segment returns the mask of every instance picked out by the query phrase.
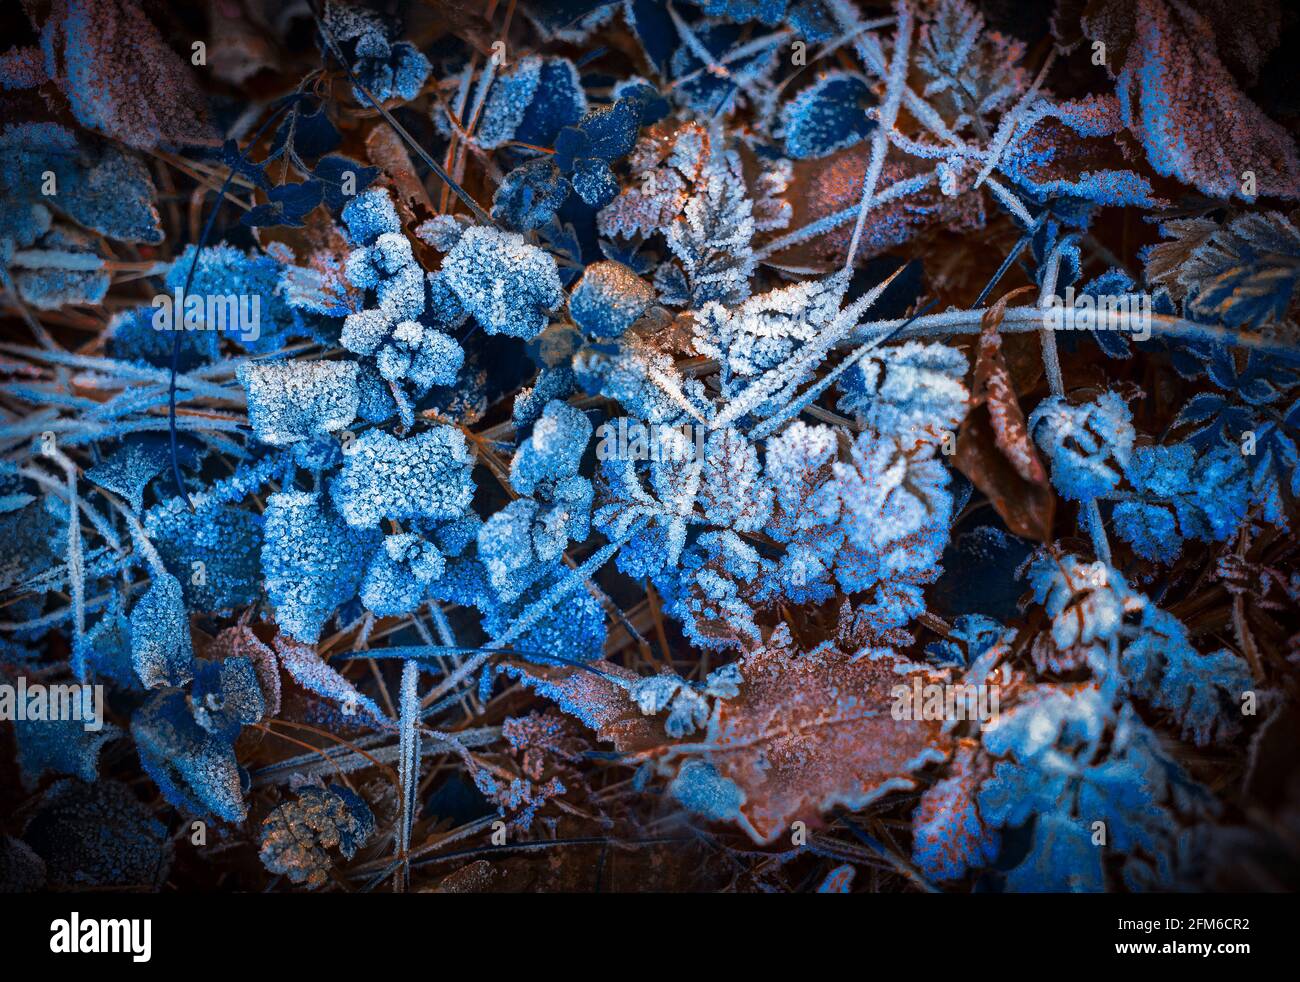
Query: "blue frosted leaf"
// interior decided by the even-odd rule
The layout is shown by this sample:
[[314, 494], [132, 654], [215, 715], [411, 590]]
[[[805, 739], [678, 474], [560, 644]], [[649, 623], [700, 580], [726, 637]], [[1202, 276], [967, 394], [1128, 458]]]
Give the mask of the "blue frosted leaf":
[[231, 742], [205, 730], [195, 721], [182, 691], [164, 690], [153, 694], [132, 718], [131, 729], [142, 765], [170, 803], [179, 808], [202, 816], [211, 815], [229, 822], [242, 822], [247, 815], [238, 763]]
[[151, 509], [145, 519], [146, 530], [168, 570], [181, 582], [187, 608], [197, 611], [222, 611], [256, 602], [260, 597], [259, 564], [262, 541], [262, 517], [254, 513], [237, 507], [205, 504], [192, 512], [184, 498], [171, 498]]
[[132, 660], [137, 674], [146, 688], [181, 685], [193, 677], [193, 650], [188, 618], [179, 581], [168, 572], [155, 573], [149, 588], [136, 604], [130, 615], [132, 650]]
[[368, 568], [360, 590], [361, 600], [369, 610], [380, 616], [394, 616], [415, 610], [424, 601], [430, 583], [441, 576], [445, 567], [445, 560], [435, 545], [412, 533], [386, 536], [382, 549], [377, 550]]
[[119, 241], [158, 244], [164, 239], [155, 204], [156, 192], [147, 168], [137, 156], [110, 142], [83, 149], [76, 177], [59, 188], [59, 194], [47, 201], [63, 210], [78, 223]]
[[578, 121], [587, 109], [586, 99], [576, 68], [565, 58], [524, 57], [495, 79], [481, 114], [476, 139], [481, 146], [492, 149], [512, 141], [550, 148], [561, 129]]
[[1053, 484], [1062, 495], [1073, 500], [1082, 501], [1108, 494], [1118, 486], [1124, 469], [1128, 464], [1135, 438], [1131, 413], [1124, 401], [1116, 392], [1108, 391], [1090, 403], [1074, 407], [1055, 395], [1045, 399], [1030, 416], [1029, 427], [1036, 441], [1051, 461]]
[[[289, 305], [281, 285], [284, 266], [273, 256], [250, 254], [230, 245], [204, 247], [195, 265], [195, 246], [188, 245], [173, 262], [164, 283], [170, 292], [188, 287], [186, 297], [219, 298], [235, 297], [242, 317], [246, 309], [253, 326], [240, 324], [231, 316], [229, 304], [213, 308], [213, 314], [226, 320], [224, 335], [235, 339], [249, 351], [257, 353], [275, 351], [289, 338], [308, 335], [301, 313]], [[195, 325], [209, 329], [192, 332], [211, 336], [215, 342], [223, 336], [219, 323], [208, 325], [207, 302], [196, 318]], [[161, 332], [170, 352], [171, 332]], [[193, 263], [194, 269], [192, 281], [189, 274]], [[178, 319], [183, 309], [173, 313]]]
[[665, 605], [671, 614], [681, 620], [683, 632], [693, 644], [712, 649], [739, 648], [761, 644], [762, 634], [755, 621], [755, 609], [763, 581], [762, 572], [772, 564], [732, 531], [706, 532], [682, 556], [678, 584], [674, 590], [664, 590]]
[[610, 261], [601, 261], [588, 266], [569, 297], [569, 312], [576, 325], [589, 335], [600, 338], [614, 338], [624, 333], [649, 307], [655, 298], [654, 288], [621, 263]]
[[756, 447], [732, 426], [713, 430], [704, 446], [704, 458], [698, 501], [702, 512], [709, 523], [743, 532], [755, 532], [765, 524], [770, 514], [773, 492], [763, 477]]
[[[109, 456], [86, 472], [86, 478], [98, 485], [123, 496], [137, 514], [142, 509], [144, 489], [170, 462], [170, 448], [165, 438], [150, 434], [133, 434], [124, 438], [120, 447]], [[182, 440], [179, 447], [182, 466], [191, 466], [195, 460], [194, 445]]]
[[722, 777], [710, 763], [696, 758], [688, 758], [679, 769], [668, 790], [683, 807], [712, 821], [723, 823], [734, 822], [744, 827], [749, 825], [740, 810], [746, 799], [745, 792], [731, 779]]
[[[585, 590], [581, 589], [570, 593], [548, 613], [537, 620], [516, 642], [518, 649], [576, 661], [595, 661], [602, 656], [607, 636], [607, 616], [600, 603]], [[521, 593], [516, 601], [502, 607], [484, 620], [484, 630], [493, 635], [507, 630], [518, 616], [565, 576], [565, 568], [551, 566], [541, 578]]]
[[235, 655], [218, 662], [209, 662], [202, 665], [196, 674], [188, 696], [191, 713], [201, 728], [222, 740], [233, 743], [244, 725], [255, 723], [262, 718], [266, 710], [264, 698], [253, 662], [247, 656]]
[[178, 371], [186, 372], [199, 365], [215, 360], [219, 354], [220, 338], [219, 332], [197, 331], [180, 333], [156, 330], [153, 325], [153, 319], [158, 310], [153, 307], [140, 307], [116, 313], [109, 322], [107, 336], [107, 351], [112, 357], [126, 361], [170, 369], [174, 341], [179, 337]]
[[416, 518], [443, 519], [459, 517], [468, 508], [474, 489], [470, 475], [475, 457], [457, 428], [441, 425], [404, 440], [381, 430], [368, 430], [355, 441], [345, 457], [344, 467], [331, 486], [331, 497], [340, 514], [351, 525], [362, 529], [376, 526], [382, 518], [397, 520]]
[[[510, 503], [487, 520], [478, 533], [479, 555], [493, 588], [503, 601], [513, 601], [529, 586], [547, 571], [547, 563], [538, 555], [534, 540], [534, 528], [537, 522], [539, 509], [538, 503], [532, 499], [520, 498]], [[553, 562], [559, 557], [553, 554], [549, 560]]]
[[539, 374], [532, 389], [522, 389], [516, 397], [512, 413], [512, 422], [517, 431], [524, 431], [539, 418], [546, 405], [553, 400], [563, 400], [573, 393], [576, 388], [576, 377], [569, 367], [558, 367], [556, 368], [544, 368]]
[[283, 361], [248, 362], [240, 366], [237, 376], [247, 392], [249, 420], [258, 439], [271, 445], [283, 446], [343, 429], [355, 419], [360, 398], [357, 382], [357, 367], [354, 362], [292, 359]]
[[592, 208], [599, 209], [612, 202], [619, 192], [620, 184], [608, 163], [603, 160], [592, 158], [583, 158], [576, 162], [572, 180], [573, 189], [584, 202]]
[[31, 266], [16, 266], [12, 271], [13, 280], [23, 300], [38, 309], [53, 310], [69, 304], [99, 304], [105, 297], [111, 278], [103, 266], [95, 240], [88, 235], [68, 226], [55, 225], [37, 241]]
[[579, 463], [591, 439], [592, 426], [583, 412], [558, 400], [552, 400], [544, 406], [541, 418], [534, 425], [531, 435], [522, 442], [511, 464], [510, 479], [514, 488], [522, 494], [531, 496], [540, 484], [558, 482], [577, 474]]
[[315, 643], [325, 622], [341, 604], [352, 598], [360, 585], [368, 557], [378, 543], [378, 532], [351, 528], [331, 510], [326, 510], [323, 496], [297, 491], [286, 491], [268, 496], [264, 516], [264, 545], [261, 557], [265, 591], [276, 611], [276, 620], [284, 631], [301, 640]]
[[[123, 734], [121, 730], [97, 717], [105, 707], [95, 707], [89, 691], [70, 684], [70, 699], [82, 706], [77, 712], [82, 718], [31, 719], [13, 718], [18, 749], [18, 761], [24, 784], [31, 789], [45, 773], [72, 775], [92, 783], [98, 779], [98, 757], [103, 745]], [[45, 688], [52, 698], [57, 683], [46, 683]], [[35, 683], [28, 682], [29, 696]]]
[[845, 393], [837, 405], [845, 412], [861, 415], [869, 426], [881, 433], [894, 435], [901, 439], [935, 439], [941, 432], [954, 431], [965, 415], [969, 394], [963, 382], [969, 368], [966, 356], [957, 349], [938, 343], [907, 342], [896, 347], [879, 349], [860, 360], [843, 375], [839, 384]]
[[524, 232], [546, 225], [565, 201], [569, 192], [569, 184], [555, 164], [545, 157], [521, 165], [508, 173], [494, 194], [492, 217], [511, 231]]
[[1138, 498], [1117, 503], [1114, 514], [1115, 529], [1142, 556], [1164, 562], [1175, 560], [1185, 539], [1222, 542], [1233, 535], [1244, 518], [1250, 502], [1250, 486], [1242, 455], [1235, 447], [1219, 446], [1200, 454], [1188, 443], [1165, 446], [1147, 446], [1134, 448], [1126, 475]]
[[464, 307], [489, 334], [506, 334], [527, 340], [535, 336], [547, 323], [547, 311], [559, 308], [564, 298], [555, 261], [548, 253], [526, 242], [521, 235], [476, 226], [466, 231], [442, 262], [442, 276]]
[[377, 704], [358, 690], [352, 683], [328, 664], [317, 652], [313, 643], [302, 644], [281, 633], [273, 641], [275, 651], [283, 667], [296, 682], [305, 689], [340, 705], [345, 717], [358, 716], [356, 722], [371, 722], [378, 725], [388, 725], [387, 717]]
[[1136, 695], [1171, 713], [1182, 728], [1200, 746], [1233, 736], [1240, 729], [1242, 718], [1240, 709], [1242, 694], [1255, 687], [1247, 663], [1226, 649], [1203, 656], [1192, 646], [1186, 627], [1172, 615], [1150, 605], [1144, 612], [1139, 636], [1126, 647], [1121, 657], [1122, 668]]
[[877, 103], [865, 79], [858, 75], [841, 71], [832, 71], [819, 79], [786, 104], [782, 111], [787, 155], [797, 159], [818, 158], [856, 144], [870, 134], [877, 124], [867, 117], [866, 110]]
[[130, 624], [121, 609], [120, 601], [115, 597], [101, 615], [82, 637], [78, 646], [74, 649], [72, 661], [73, 672], [78, 678], [105, 679], [126, 689], [139, 688], [140, 682], [135, 672], [131, 654]]
[[371, 245], [383, 233], [401, 233], [401, 225], [391, 198], [387, 190], [381, 188], [364, 191], [343, 208], [342, 217], [352, 241], [358, 245], [365, 246]]
[[619, 159], [630, 153], [635, 145], [640, 118], [639, 101], [631, 98], [618, 98], [613, 104], [596, 108], [587, 113], [576, 125], [560, 132], [555, 141], [555, 163], [566, 172], [573, 170], [579, 158], [596, 158], [608, 163]]

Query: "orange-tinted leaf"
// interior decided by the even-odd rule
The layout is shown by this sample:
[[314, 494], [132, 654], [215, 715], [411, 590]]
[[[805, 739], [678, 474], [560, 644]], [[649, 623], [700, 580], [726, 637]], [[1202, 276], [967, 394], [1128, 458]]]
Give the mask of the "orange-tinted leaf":
[[1016, 535], [1043, 543], [1051, 539], [1055, 500], [1043, 463], [1029, 435], [1002, 351], [998, 328], [1008, 301], [1020, 291], [1013, 291], [999, 300], [985, 315], [979, 342], [973, 387], [974, 404], [959, 429], [955, 465], [986, 495], [1009, 529]]
[[838, 805], [857, 809], [890, 792], [915, 787], [914, 772], [929, 763], [946, 759], [950, 743], [941, 733], [942, 721], [893, 719], [894, 688], [909, 685], [918, 674], [924, 684], [942, 681], [943, 676], [888, 652], [854, 658], [829, 644], [802, 654], [793, 650], [787, 625], [776, 628], [769, 643], [744, 656], [739, 666], [743, 681], [737, 697], [719, 701], [705, 739], [697, 750], [722, 779], [732, 782], [744, 797], [739, 807], [741, 824], [756, 842], [769, 843], [788, 831], [793, 821], [815, 822], [821, 813]]

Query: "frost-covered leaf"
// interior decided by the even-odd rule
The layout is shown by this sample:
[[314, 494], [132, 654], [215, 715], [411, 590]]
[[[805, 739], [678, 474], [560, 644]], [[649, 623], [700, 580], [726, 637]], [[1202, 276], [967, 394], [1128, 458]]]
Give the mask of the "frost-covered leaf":
[[1090, 403], [1072, 407], [1062, 397], [1052, 396], [1042, 402], [1030, 416], [1029, 427], [1036, 441], [1051, 460], [1053, 484], [1064, 497], [1079, 501], [1103, 496], [1117, 489], [1130, 457], [1135, 437], [1131, 413], [1124, 401], [1117, 393], [1109, 391]]
[[860, 415], [866, 425], [878, 433], [892, 436], [906, 443], [939, 440], [944, 432], [954, 432], [965, 415], [970, 394], [962, 381], [969, 368], [965, 355], [957, 349], [941, 344], [910, 341], [895, 347], [877, 349], [855, 363], [840, 379], [844, 394], [838, 404], [843, 411]]
[[549, 254], [525, 241], [521, 235], [478, 226], [466, 231], [443, 261], [441, 275], [464, 307], [489, 334], [505, 334], [526, 339], [534, 337], [547, 323], [547, 312], [558, 308], [564, 300], [555, 260]]
[[783, 107], [786, 153], [796, 159], [821, 157], [858, 142], [870, 134], [877, 124], [865, 113], [876, 101], [865, 79], [856, 74], [840, 71], [831, 71], [801, 92]]
[[754, 532], [765, 524], [771, 507], [772, 491], [761, 475], [761, 467], [755, 447], [736, 429], [728, 427], [713, 432], [704, 445], [704, 463], [698, 502], [705, 517], [710, 523], [743, 532]]
[[[892, 655], [854, 660], [828, 644], [803, 654], [792, 650], [788, 628], [780, 626], [768, 643], [743, 657], [738, 666], [743, 679], [738, 696], [717, 702], [698, 758], [693, 757], [690, 743], [680, 746], [688, 761], [697, 760], [709, 766], [715, 785], [711, 800], [727, 803], [708, 817], [735, 821], [758, 843], [769, 843], [788, 831], [791, 821], [818, 815], [838, 805], [858, 810], [887, 792], [915, 786], [914, 772], [927, 763], [944, 760], [949, 752], [936, 721], [895, 721], [888, 712], [895, 686], [908, 684], [911, 673], [925, 671]], [[677, 787], [679, 799], [694, 786]]]
[[575, 324], [589, 335], [600, 338], [617, 338], [644, 313], [656, 297], [653, 287], [637, 276], [623, 263], [604, 261], [590, 264], [570, 294], [568, 307]]
[[1234, 448], [1220, 446], [1200, 455], [1187, 443], [1136, 447], [1125, 475], [1134, 489], [1134, 499], [1117, 502], [1113, 515], [1115, 531], [1143, 557], [1168, 563], [1178, 556], [1185, 538], [1221, 542], [1234, 534], [1245, 515], [1251, 494], [1242, 454]]
[[334, 862], [326, 850], [337, 849], [345, 859], [351, 859], [375, 832], [375, 817], [365, 801], [345, 786], [333, 785], [327, 788], [309, 787], [299, 788], [296, 801], [282, 802], [273, 809], [261, 826], [259, 856], [270, 872], [288, 875], [293, 883], [305, 883], [310, 888], [319, 887], [327, 881]]
[[1229, 42], [1243, 22], [1225, 7], [1219, 10], [1163, 0], [1139, 0], [1134, 4], [1113, 1], [1090, 7], [1082, 22], [1085, 33], [1093, 40], [1104, 42], [1112, 52], [1105, 63], [1116, 81], [1125, 122], [1143, 144], [1152, 167], [1162, 175], [1175, 178], [1214, 198], [1243, 197], [1243, 171], [1255, 173], [1257, 194], [1293, 198], [1300, 196], [1300, 166], [1293, 139], [1246, 96], [1224, 62], [1233, 59]]
[[1225, 649], [1203, 656], [1192, 647], [1186, 627], [1173, 616], [1150, 605], [1144, 612], [1139, 636], [1125, 648], [1122, 658], [1123, 669], [1137, 695], [1158, 708], [1169, 710], [1180, 724], [1184, 735], [1190, 735], [1196, 744], [1202, 746], [1231, 737], [1240, 730], [1242, 722], [1241, 701], [1244, 693], [1253, 689], [1253, 682], [1247, 662]]
[[150, 509], [145, 518], [145, 528], [168, 569], [180, 582], [188, 609], [199, 611], [221, 611], [256, 602], [261, 594], [259, 579], [262, 540], [262, 517], [241, 508], [217, 504], [205, 504], [191, 511], [184, 498], [171, 498]]
[[288, 360], [272, 362], [249, 362], [240, 367], [238, 376], [248, 395], [249, 420], [258, 439], [275, 446], [282, 446], [343, 429], [355, 419], [360, 396], [356, 381], [357, 367], [355, 362]]
[[992, 773], [988, 760], [971, 747], [961, 746], [954, 756], [948, 775], [926, 790], [913, 817], [913, 860], [922, 873], [935, 880], [950, 880], [962, 877], [968, 869], [978, 869], [993, 862], [1000, 848], [1000, 836], [995, 829], [989, 829], [982, 820], [976, 795], [980, 784]]
[[965, 0], [938, 0], [929, 18], [922, 23], [917, 43], [916, 64], [928, 79], [922, 91], [927, 97], [941, 96], [951, 115], [952, 129], [960, 129], [1009, 105], [1028, 85], [1027, 72], [1019, 64], [1024, 55], [1024, 44], [997, 32], [985, 30], [984, 19], [976, 7]]
[[135, 605], [130, 614], [132, 660], [139, 678], [147, 688], [182, 684], [193, 677], [193, 649], [188, 618], [179, 581], [168, 573], [162, 572], [154, 575], [150, 587]]
[[337, 608], [356, 593], [364, 574], [366, 558], [377, 544], [378, 533], [352, 528], [325, 506], [322, 496], [299, 491], [283, 491], [268, 497], [264, 514], [264, 545], [261, 559], [265, 590], [276, 612], [276, 620], [286, 632], [304, 641], [316, 642], [325, 622]]
[[[73, 775], [87, 782], [97, 781], [99, 774], [99, 754], [104, 745], [122, 735], [120, 728], [104, 721], [102, 715], [107, 707], [94, 705], [93, 691], [74, 684], [63, 686], [56, 682], [44, 683], [51, 709], [76, 706], [69, 716], [56, 714], [53, 718], [32, 718], [30, 711], [19, 715], [12, 706], [6, 718], [13, 719], [18, 748], [18, 761], [24, 784], [32, 788], [45, 773]], [[9, 700], [23, 695], [21, 690]]]
[[552, 146], [561, 128], [577, 123], [588, 107], [577, 71], [572, 62], [561, 58], [545, 58], [529, 55], [517, 61], [495, 79], [483, 109], [475, 141], [481, 146], [491, 149], [511, 141], [545, 147]]
[[1290, 220], [1276, 211], [1257, 214], [1244, 214], [1210, 232], [1181, 265], [1176, 275], [1176, 282], [1186, 290], [1186, 309], [1195, 319], [1253, 329], [1286, 319], [1291, 308], [1300, 271], [1300, 232]]
[[474, 457], [463, 436], [453, 427], [439, 426], [404, 440], [378, 429], [368, 430], [359, 437], [346, 455], [343, 469], [330, 487], [332, 499], [339, 512], [350, 525], [359, 528], [372, 528], [383, 518], [398, 520], [414, 518], [441, 519], [458, 517], [468, 506], [474, 490], [469, 476]]
[[142, 766], [172, 805], [201, 816], [212, 815], [228, 822], [242, 822], [247, 813], [237, 759], [230, 738], [208, 732], [195, 721], [183, 690], [163, 689], [151, 695], [148, 702], [132, 717], [131, 728]]
[[275, 652], [284, 668], [295, 681], [306, 690], [341, 705], [343, 714], [357, 716], [360, 723], [366, 717], [376, 721], [386, 721], [387, 716], [374, 701], [362, 693], [349, 681], [326, 662], [317, 652], [314, 644], [304, 644], [283, 633], [276, 636], [273, 642]]
[[908, 582], [924, 582], [938, 575], [937, 562], [945, 545], [953, 502], [947, 487], [950, 475], [936, 456], [933, 444], [923, 443], [906, 450], [891, 438], [879, 437], [868, 431], [861, 434], [851, 447], [850, 461], [833, 465], [847, 547], [837, 562], [836, 575], [844, 589], [855, 591], [904, 577]]
[[206, 102], [189, 67], [165, 41], [136, 0], [56, 0], [42, 26], [42, 45], [46, 58], [46, 69], [67, 96], [74, 114], [83, 125], [96, 129], [140, 150], [151, 150], [161, 145], [177, 148], [212, 141], [213, 133], [207, 117]]

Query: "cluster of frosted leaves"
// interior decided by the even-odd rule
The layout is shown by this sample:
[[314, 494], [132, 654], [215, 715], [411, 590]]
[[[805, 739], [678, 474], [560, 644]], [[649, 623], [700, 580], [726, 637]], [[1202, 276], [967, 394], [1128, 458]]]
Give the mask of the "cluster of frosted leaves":
[[449, 335], [465, 321], [466, 309], [449, 277], [440, 271], [427, 273], [416, 259], [410, 240], [404, 233], [391, 197], [385, 189], [370, 189], [353, 199], [341, 213], [356, 248], [348, 255], [342, 271], [348, 282], [374, 304], [346, 315], [340, 339], [344, 348], [362, 357], [355, 369], [360, 389], [357, 410], [367, 419], [383, 419], [395, 408], [408, 426], [414, 422], [413, 402], [435, 386], [453, 385], [464, 363], [464, 349]]
[[156, 690], [131, 720], [131, 730], [142, 766], [173, 806], [201, 817], [214, 816], [228, 822], [243, 822], [247, 813], [240, 770], [233, 744], [243, 726], [260, 721], [266, 707], [253, 663], [245, 656], [237, 656], [201, 667], [190, 690], [169, 687]]
[[1102, 562], [1084, 562], [1073, 556], [1055, 557], [1048, 555], [1037, 558], [1026, 571], [1036, 599], [1051, 619], [1050, 630], [1033, 653], [1041, 669], [1063, 672], [1085, 666], [1098, 678], [1119, 676], [1135, 697], [1169, 713], [1184, 735], [1201, 746], [1230, 737], [1240, 730], [1242, 698], [1253, 688], [1250, 672], [1244, 660], [1225, 649], [1203, 655], [1194, 647], [1187, 627], [1144, 595], [1133, 590], [1120, 572]]
[[1221, 542], [1230, 539], [1241, 526], [1251, 505], [1261, 503], [1239, 446], [1216, 445], [1207, 451], [1188, 443], [1137, 445], [1131, 412], [1119, 394], [1109, 391], [1091, 402], [1073, 406], [1055, 395], [1041, 402], [1029, 418], [1030, 430], [1051, 464], [1053, 484], [1062, 495], [1076, 501], [1116, 498], [1113, 516], [1116, 531], [1141, 556], [1165, 563], [1177, 558], [1186, 540]]
[[[257, 297], [267, 328], [259, 338], [197, 322], [176, 347], [180, 397], [244, 399], [248, 423], [181, 435], [175, 448], [158, 432], [174, 338], [139, 306], [117, 313], [100, 357], [66, 354], [78, 392], [61, 401], [45, 385], [18, 387], [50, 416], [83, 411], [115, 449], [90, 456], [70, 505], [0, 470], [0, 524], [15, 555], [0, 565], [15, 617], [42, 624], [42, 599], [70, 596], [80, 574], [88, 591], [75, 599], [70, 666], [81, 677], [110, 680], [136, 704], [127, 726], [88, 730], [27, 720], [18, 730], [18, 764], [26, 788], [54, 774], [22, 844], [54, 885], [156, 885], [167, 855], [147, 809], [102, 775], [104, 745], [129, 731], [144, 771], [182, 814], [262, 823], [262, 863], [295, 883], [324, 886], [337, 860], [353, 858], [375, 831], [369, 805], [346, 787], [301, 784], [268, 811], [249, 793], [235, 741], [306, 696], [315, 722], [401, 733], [402, 755], [422, 741], [404, 684], [401, 722], [316, 649], [360, 626], [360, 649], [379, 619], [392, 619], [431, 672], [426, 604], [466, 608], [454, 629], [433, 618], [444, 647], [499, 661], [474, 674], [487, 703], [498, 671], [578, 719], [618, 753], [648, 760], [637, 789], [656, 775], [675, 802], [758, 842], [775, 843], [792, 822], [925, 787], [912, 827], [915, 868], [935, 883], [979, 875], [1011, 889], [1094, 889], [1176, 884], [1188, 825], [1213, 810], [1155, 737], [1155, 725], [1201, 748], [1237, 740], [1244, 728], [1239, 702], [1254, 683], [1245, 661], [1224, 647], [1213, 652], [1152, 581], [1194, 542], [1222, 544], [1282, 522], [1300, 487], [1292, 379], [1253, 356], [1192, 343], [1172, 351], [1176, 369], [1217, 388], [1187, 404], [1168, 434], [1141, 434], [1120, 391], [1050, 395], [1027, 407], [1020, 449], [1049, 464], [1052, 493], [1101, 514], [1105, 533], [1123, 550], [1112, 563], [1041, 551], [1026, 566], [1030, 636], [982, 614], [959, 615], [916, 664], [926, 613], [970, 485], [946, 459], [974, 400], [967, 345], [860, 334], [862, 277], [819, 261], [840, 249], [769, 262], [768, 246], [795, 218], [854, 216], [897, 50], [894, 28], [863, 29], [848, 4], [815, 0], [695, 0], [664, 10], [634, 2], [555, 24], [534, 7], [524, 14], [548, 42], [586, 45], [624, 25], [645, 49], [647, 74], [596, 85], [582, 61], [538, 50], [478, 73], [477, 63], [400, 40], [397, 24], [364, 7], [328, 2], [322, 13], [357, 81], [356, 103], [415, 101], [433, 75], [443, 91], [427, 104], [439, 134], [462, 142], [497, 185], [490, 219], [436, 214], [368, 138], [391, 182], [330, 204], [330, 217], [308, 226], [306, 258], [269, 243], [188, 246], [165, 268], [165, 288]], [[999, 219], [969, 185], [984, 164], [1038, 220], [1025, 261], [1063, 255], [1061, 287], [1085, 261], [1080, 235], [1096, 208], [1161, 205], [1155, 174], [1215, 198], [1296, 197], [1299, 166], [1286, 133], [1244, 94], [1280, 40], [1276, 29], [1253, 37], [1210, 5], [1144, 0], [1087, 4], [1082, 34], [1109, 47], [1113, 90], [1061, 101], [1045, 89], [1021, 102], [1029, 89], [1024, 43], [996, 33], [970, 0], [917, 3], [901, 115], [857, 258], [913, 247], [960, 202], [973, 227]], [[21, 299], [37, 311], [102, 301], [115, 280], [106, 240], [156, 247], [163, 239], [145, 151], [173, 152], [184, 141], [210, 141], [194, 80], [132, 2], [49, 5], [39, 48], [17, 48], [0, 58], [4, 88], [67, 100], [63, 123], [6, 124], [0, 138], [0, 254]], [[1159, 313], [1285, 338], [1293, 326], [1300, 239], [1293, 215], [1209, 209], [1162, 225], [1143, 257]], [[606, 563], [652, 589], [674, 643], [707, 650], [712, 671], [639, 673], [610, 661], [617, 604]], [[885, 715], [896, 683], [999, 679], [1011, 694], [1002, 723], [982, 731]], [[470, 769], [476, 789], [522, 830], [583, 782]], [[843, 50], [790, 88], [778, 79], [786, 26]], [[515, 397], [509, 421], [486, 436], [460, 408]], [[116, 835], [120, 818], [146, 816], [117, 846], [72, 820], [82, 812]], [[1112, 270], [1082, 292], [1136, 294], [1133, 277]], [[265, 173], [228, 146], [222, 161], [264, 191]], [[34, 664], [38, 629], [4, 644], [9, 658]], [[527, 354], [541, 370], [523, 391], [505, 352]], [[1103, 865], [1091, 833], [1102, 821], [1123, 857]], [[138, 391], [100, 401], [85, 394], [123, 377]], [[622, 436], [590, 459], [599, 422]], [[1232, 441], [1252, 433], [1261, 452], [1248, 460]], [[159, 56], [138, 72], [129, 40]], [[1108, 355], [1129, 357], [1145, 349], [1098, 340]], [[840, 613], [828, 640], [807, 628]], [[213, 622], [240, 617], [205, 644]], [[852, 879], [836, 870], [825, 881], [838, 890]], [[58, 195], [37, 194], [48, 169]]]
[[[1106, 844], [1124, 857], [1119, 879], [1130, 890], [1177, 883], [1186, 873], [1188, 823], [1206, 819], [1213, 811], [1213, 801], [1162, 748], [1158, 738], [1127, 704], [1116, 713], [1096, 686], [1038, 686], [984, 735], [982, 752], [992, 758], [992, 773], [979, 785], [971, 778], [953, 798], [969, 811], [972, 798], [983, 832], [968, 836], [965, 854], [947, 857], [947, 863], [979, 862], [996, 830], [1030, 829], [1029, 853], [1005, 875], [1005, 889], [1021, 892], [1062, 891], [1094, 892], [1108, 888], [1108, 878], [1096, 837], [1099, 828], [1104, 831]], [[919, 857], [937, 872], [943, 871], [930, 853]]]
[[337, 40], [347, 46], [352, 53], [351, 68], [361, 86], [353, 85], [353, 96], [363, 107], [371, 104], [365, 92], [382, 104], [396, 98], [408, 101], [416, 98], [430, 73], [431, 65], [425, 55], [412, 42], [394, 40], [392, 27], [383, 17], [367, 8], [330, 0], [324, 7], [325, 22]]

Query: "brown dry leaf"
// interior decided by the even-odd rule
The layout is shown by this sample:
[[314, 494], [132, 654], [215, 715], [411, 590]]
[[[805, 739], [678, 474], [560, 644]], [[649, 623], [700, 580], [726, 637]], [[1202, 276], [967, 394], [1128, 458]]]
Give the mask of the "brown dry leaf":
[[1055, 501], [1042, 460], [1029, 434], [1002, 350], [998, 328], [1010, 299], [1032, 287], [1025, 287], [1004, 295], [984, 316], [978, 349], [973, 386], [973, 405], [959, 429], [955, 465], [986, 495], [1009, 529], [1018, 536], [1043, 543], [1051, 540]]
[[997, 446], [1024, 479], [1037, 484], [1046, 484], [1048, 479], [1045, 469], [1028, 432], [1024, 414], [1021, 409], [1002, 350], [1001, 338], [998, 327], [1010, 298], [1033, 288], [1026, 287], [1003, 296], [983, 318], [977, 351], [972, 398], [987, 404]]
[[915, 676], [924, 684], [941, 683], [947, 676], [888, 652], [854, 657], [829, 644], [801, 654], [793, 649], [787, 624], [777, 626], [768, 643], [746, 655], [739, 664], [742, 680], [738, 696], [718, 702], [704, 742], [679, 746], [679, 752], [700, 755], [742, 798], [737, 819], [755, 841], [767, 845], [788, 832], [793, 821], [815, 822], [822, 813], [839, 805], [857, 810], [888, 793], [917, 786], [913, 774], [928, 763], [946, 760], [951, 741], [941, 733], [942, 720], [894, 720], [895, 687], [912, 685]]
[[380, 167], [392, 182], [400, 200], [407, 208], [411, 221], [421, 221], [435, 215], [436, 211], [421, 180], [418, 175], [405, 145], [397, 134], [388, 126], [376, 126], [366, 138], [366, 154], [370, 163]]
[[1162, 234], [1173, 237], [1151, 246], [1145, 257], [1145, 277], [1152, 287], [1165, 286], [1174, 302], [1181, 303], [1187, 295], [1187, 285], [1180, 276], [1180, 272], [1196, 251], [1202, 247], [1219, 228], [1219, 224], [1203, 216], [1179, 219], [1172, 219], [1162, 224]]

